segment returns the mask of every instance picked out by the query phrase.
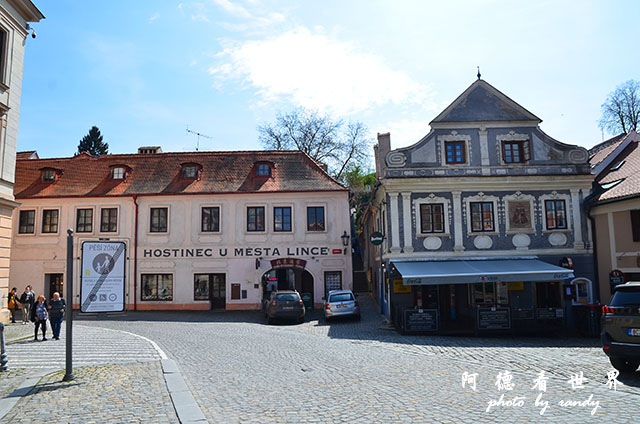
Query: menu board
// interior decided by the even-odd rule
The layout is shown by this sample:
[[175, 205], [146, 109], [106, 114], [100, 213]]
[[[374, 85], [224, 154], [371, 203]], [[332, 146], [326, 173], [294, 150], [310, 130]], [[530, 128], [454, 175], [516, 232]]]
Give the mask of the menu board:
[[404, 330], [407, 332], [419, 332], [438, 331], [438, 309], [410, 309], [405, 311], [404, 322]]
[[511, 328], [510, 308], [506, 307], [479, 307], [477, 311], [477, 328], [480, 330], [506, 330]]

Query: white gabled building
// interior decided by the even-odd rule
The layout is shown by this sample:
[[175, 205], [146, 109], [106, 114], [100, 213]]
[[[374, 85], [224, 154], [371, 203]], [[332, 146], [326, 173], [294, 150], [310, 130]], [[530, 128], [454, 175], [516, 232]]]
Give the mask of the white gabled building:
[[[352, 269], [349, 241], [350, 221], [347, 189], [335, 181], [311, 158], [299, 151], [157, 153], [153, 150], [135, 154], [121, 154], [96, 157], [83, 153], [70, 158], [46, 159], [18, 159], [15, 195], [21, 205], [14, 214], [12, 265], [10, 277], [13, 285], [31, 284], [37, 292], [49, 297], [54, 291], [61, 291], [66, 281], [66, 229], [74, 229], [75, 258], [79, 258], [82, 242], [99, 240], [123, 241], [127, 248], [125, 300], [130, 310], [156, 310], [259, 309], [266, 291], [275, 286], [308, 294], [318, 307], [327, 289], [340, 288], [351, 289]], [[78, 305], [80, 263], [74, 263], [74, 303]]]

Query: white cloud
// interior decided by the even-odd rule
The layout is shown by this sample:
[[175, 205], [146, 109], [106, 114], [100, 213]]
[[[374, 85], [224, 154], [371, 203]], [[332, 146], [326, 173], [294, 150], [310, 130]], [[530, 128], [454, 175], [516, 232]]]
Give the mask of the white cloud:
[[158, 12], [155, 12], [148, 20], [148, 22], [151, 23], [158, 19], [159, 19], [160, 15]]
[[234, 43], [217, 55], [217, 63], [208, 70], [215, 78], [218, 85], [231, 79], [239, 79], [256, 89], [262, 100], [271, 101], [288, 100], [299, 106], [343, 114], [356, 112], [389, 103], [401, 104], [412, 103], [422, 104], [430, 102], [431, 93], [429, 88], [412, 80], [407, 74], [388, 67], [383, 58], [374, 54], [362, 52], [355, 44], [338, 40], [327, 35], [319, 28], [312, 32], [303, 26], [271, 38]]
[[252, 18], [252, 15], [244, 7], [237, 3], [234, 3], [228, 0], [213, 0], [214, 3], [230, 14], [242, 18]]
[[409, 146], [416, 143], [424, 137], [430, 131], [429, 122], [436, 116], [431, 116], [430, 119], [419, 120], [403, 119], [396, 121], [388, 122], [378, 128], [376, 132], [383, 133], [390, 132], [391, 144], [393, 149]]

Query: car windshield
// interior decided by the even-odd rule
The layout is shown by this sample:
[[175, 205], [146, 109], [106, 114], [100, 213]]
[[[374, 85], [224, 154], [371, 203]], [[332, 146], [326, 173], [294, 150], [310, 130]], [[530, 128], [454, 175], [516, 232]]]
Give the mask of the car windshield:
[[619, 290], [615, 292], [611, 300], [610, 305], [615, 307], [617, 306], [621, 307], [630, 306], [636, 306], [640, 304], [640, 287], [633, 290]]
[[297, 294], [293, 293], [286, 293], [282, 294], [277, 294], [276, 296], [276, 300], [281, 301], [294, 301], [299, 299], [299, 297]]
[[338, 294], [335, 294], [330, 296], [330, 298], [329, 302], [340, 302], [349, 301], [353, 300], [353, 295], [350, 293], [342, 293]]

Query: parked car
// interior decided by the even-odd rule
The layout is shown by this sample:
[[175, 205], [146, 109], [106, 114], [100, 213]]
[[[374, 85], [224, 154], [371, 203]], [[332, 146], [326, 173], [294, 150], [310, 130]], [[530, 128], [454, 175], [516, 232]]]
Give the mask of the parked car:
[[270, 297], [266, 303], [265, 308], [265, 314], [270, 325], [274, 319], [283, 318], [294, 319], [301, 323], [304, 322], [305, 314], [305, 309], [303, 301], [297, 291], [276, 291], [272, 292]]
[[640, 282], [630, 282], [616, 287], [609, 304], [602, 307], [601, 327], [602, 327], [601, 337], [604, 353], [608, 356], [613, 367], [622, 372], [634, 372], [640, 364]]
[[360, 311], [359, 304], [354, 293], [350, 290], [333, 290], [328, 293], [327, 298], [323, 298], [324, 302], [323, 308], [325, 320], [328, 321], [333, 318], [343, 316], [351, 316], [359, 320], [361, 316]]

